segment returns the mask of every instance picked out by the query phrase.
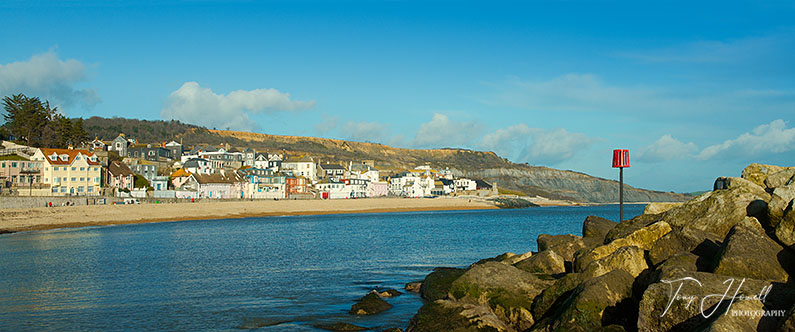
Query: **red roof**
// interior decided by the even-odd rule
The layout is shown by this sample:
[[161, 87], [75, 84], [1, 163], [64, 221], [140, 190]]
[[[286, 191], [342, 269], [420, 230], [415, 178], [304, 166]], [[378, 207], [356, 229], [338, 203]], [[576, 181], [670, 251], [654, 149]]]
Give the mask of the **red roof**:
[[[71, 165], [74, 161], [76, 157], [80, 154], [86, 157], [94, 156], [94, 153], [87, 150], [71, 149], [64, 149], [44, 148], [40, 148], [41, 151], [45, 157], [45, 159], [49, 164], [56, 165]], [[86, 160], [89, 165], [100, 165], [99, 160], [93, 161], [86, 159]], [[50, 157], [54, 153], [59, 156], [54, 160], [50, 159]], [[66, 155], [68, 156], [67, 160], [63, 160], [59, 157], [62, 155]]]

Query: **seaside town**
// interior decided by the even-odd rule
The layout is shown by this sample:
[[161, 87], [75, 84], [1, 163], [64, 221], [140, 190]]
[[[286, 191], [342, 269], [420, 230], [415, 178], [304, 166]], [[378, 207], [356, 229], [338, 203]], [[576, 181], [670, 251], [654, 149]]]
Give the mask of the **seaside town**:
[[121, 133], [111, 141], [104, 141], [97, 138], [65, 149], [49, 148], [35, 148], [3, 140], [0, 150], [0, 195], [29, 196], [66, 196], [109, 197], [117, 198], [114, 203], [138, 203], [140, 199], [273, 199], [353, 199], [391, 196], [412, 198], [457, 195], [493, 196], [497, 194], [497, 186], [478, 179], [455, 177], [449, 169], [435, 169], [427, 165], [419, 165], [412, 169], [382, 171], [373, 160], [352, 160], [345, 162], [325, 162], [308, 155], [291, 155], [230, 146], [230, 144], [183, 146], [179, 141], [144, 143]]

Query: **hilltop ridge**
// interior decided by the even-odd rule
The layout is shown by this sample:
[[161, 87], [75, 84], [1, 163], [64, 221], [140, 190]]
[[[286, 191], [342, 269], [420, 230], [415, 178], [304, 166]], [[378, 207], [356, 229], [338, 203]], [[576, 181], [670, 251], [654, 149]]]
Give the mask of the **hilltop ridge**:
[[[373, 160], [384, 175], [426, 164], [441, 169], [449, 168], [457, 175], [483, 179], [491, 183], [496, 182], [499, 187], [520, 191], [530, 196], [537, 195], [548, 198], [587, 203], [609, 203], [618, 201], [618, 181], [595, 177], [579, 172], [514, 163], [490, 151], [480, 151], [458, 148], [418, 149], [399, 148], [377, 143], [349, 141], [337, 139], [300, 136], [293, 136], [209, 129], [176, 121], [151, 121], [131, 119], [90, 117], [84, 121], [84, 126], [91, 136], [106, 140], [113, 139], [120, 131], [135, 137], [142, 142], [180, 141], [186, 146], [201, 144], [217, 145], [226, 143], [236, 147], [251, 148], [262, 151], [310, 155], [323, 162], [343, 162], [366, 160]], [[685, 201], [691, 196], [648, 190], [625, 186], [625, 202]]]

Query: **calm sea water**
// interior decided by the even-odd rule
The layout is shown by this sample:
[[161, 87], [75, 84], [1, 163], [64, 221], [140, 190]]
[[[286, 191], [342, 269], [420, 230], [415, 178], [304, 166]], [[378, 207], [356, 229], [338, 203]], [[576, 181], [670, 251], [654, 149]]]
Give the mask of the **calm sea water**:
[[[519, 253], [536, 250], [535, 238], [540, 234], [581, 234], [582, 222], [587, 215], [597, 215], [616, 220], [618, 205], [589, 207], [557, 207], [514, 210], [498, 210], [275, 217], [157, 223], [9, 234], [0, 236], [0, 331], [171, 330], [235, 330], [245, 327], [262, 326], [259, 331], [316, 331], [314, 324], [345, 322], [373, 328], [406, 327], [409, 320], [421, 305], [421, 300], [416, 294], [407, 294], [388, 300], [395, 308], [378, 315], [362, 317], [346, 314], [351, 305], [373, 288], [388, 287], [399, 289], [407, 282], [420, 280], [436, 266], [464, 267], [477, 260], [509, 251]], [[630, 205], [624, 209], [628, 218], [642, 213], [643, 205]]]

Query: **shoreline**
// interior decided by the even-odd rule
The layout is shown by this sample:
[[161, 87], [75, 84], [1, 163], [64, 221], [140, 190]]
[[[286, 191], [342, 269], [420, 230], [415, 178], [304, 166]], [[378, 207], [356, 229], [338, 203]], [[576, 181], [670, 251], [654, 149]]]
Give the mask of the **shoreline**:
[[257, 217], [378, 213], [499, 209], [494, 204], [481, 199], [456, 198], [381, 198], [377, 199], [331, 200], [272, 200], [209, 202], [121, 205], [102, 205], [0, 209], [0, 234], [21, 232], [83, 227], [216, 219], [235, 219]]

